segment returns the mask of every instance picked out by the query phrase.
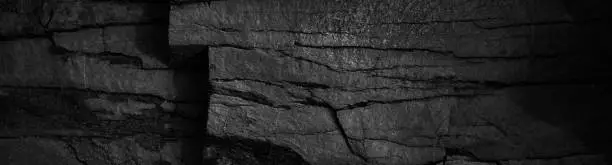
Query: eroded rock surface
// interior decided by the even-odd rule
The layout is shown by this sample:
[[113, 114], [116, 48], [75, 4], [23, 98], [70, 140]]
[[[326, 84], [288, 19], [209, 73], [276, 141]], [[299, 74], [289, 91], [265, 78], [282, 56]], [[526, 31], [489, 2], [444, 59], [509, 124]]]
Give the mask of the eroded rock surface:
[[[170, 12], [169, 40], [173, 50], [181, 52], [194, 47], [208, 48], [210, 78], [214, 87], [207, 126], [211, 134], [222, 136], [236, 136], [266, 140], [292, 148], [313, 164], [487, 164], [528, 164], [536, 162], [562, 164], [566, 161], [587, 164], [603, 164], [604, 152], [597, 151], [572, 129], [555, 120], [585, 124], [585, 120], [571, 118], [569, 114], [555, 114], [605, 106], [610, 97], [599, 98], [599, 93], [610, 89], [602, 77], [610, 77], [609, 66], [599, 60], [609, 59], [605, 56], [606, 50], [594, 46], [610, 32], [597, 32], [605, 22], [604, 16], [578, 17], [572, 7], [561, 1], [509, 1], [505, 2], [457, 1], [268, 1], [215, 1], [207, 3], [186, 3], [173, 5]], [[575, 40], [585, 36], [593, 38], [588, 40]], [[464, 156], [453, 161], [452, 156]], [[553, 117], [542, 117], [548, 113]]]
[[[170, 56], [168, 49], [168, 27], [169, 1], [158, 1], [36, 0], [32, 1], [0, 1], [2, 8], [0, 31], [0, 130], [1, 164], [84, 164], [95, 165], [114, 164], [171, 165], [219, 162], [219, 164], [271, 164], [275, 163], [290, 164], [306, 163], [301, 157], [290, 149], [263, 141], [242, 138], [202, 137], [200, 117], [207, 107], [206, 81], [201, 81], [202, 72], [190, 66], [196, 60]], [[200, 144], [208, 144], [207, 155], [203, 155], [204, 147]]]
[[38, 0], [24, 1], [0, 0], [0, 156], [0, 164], [82, 164], [94, 165], [117, 164], [152, 165], [233, 164], [399, 164], [425, 165], [468, 164], [488, 165], [545, 164], [607, 164], [606, 158], [612, 155], [608, 148], [610, 136], [605, 133], [611, 120], [603, 113], [611, 100], [609, 53], [606, 42], [611, 36], [607, 10], [594, 0], [574, 1], [463, 1], [392, 0], [384, 1], [360, 0], [339, 1], [319, 0], [202, 1], [184, 0]]

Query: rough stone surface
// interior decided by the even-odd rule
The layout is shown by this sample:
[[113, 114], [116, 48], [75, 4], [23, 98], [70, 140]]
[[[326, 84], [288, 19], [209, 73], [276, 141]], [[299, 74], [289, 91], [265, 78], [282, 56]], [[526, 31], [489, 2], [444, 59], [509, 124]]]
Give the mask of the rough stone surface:
[[0, 163], [4, 164], [25, 165], [43, 165], [48, 164], [51, 162], [55, 164], [78, 165], [80, 164], [73, 156], [70, 152], [70, 147], [65, 143], [61, 141], [48, 139], [28, 138], [22, 139], [6, 139], [0, 140], [1, 156]]
[[505, 165], [609, 164], [612, 154], [607, 147], [611, 138], [605, 131], [612, 120], [602, 113], [609, 108], [612, 75], [607, 40], [612, 37], [609, 10], [598, 0], [515, 0], [509, 1], [429, 0], [350, 0], [340, 1], [318, 0], [205, 0], [0, 0], [0, 164], [133, 165], [266, 164], [322, 164]]
[[[145, 1], [123, 0], [109, 1], [87, 0], [35, 0], [31, 1], [0, 1], [1, 11], [0, 20], [4, 22], [0, 27], [0, 127], [0, 164], [85, 164], [92, 165], [123, 164], [130, 165], [229, 164], [308, 164], [300, 156], [286, 147], [260, 141], [238, 137], [225, 137], [205, 136], [200, 126], [201, 114], [207, 110], [206, 81], [200, 81], [201, 71], [197, 71], [197, 60], [170, 56], [168, 49], [168, 30], [169, 1]], [[206, 149], [200, 144], [207, 144]]]
[[[84, 88], [109, 92], [130, 93], [153, 94], [157, 96], [169, 99], [174, 99], [174, 94], [172, 81], [167, 78], [173, 77], [173, 73], [168, 70], [146, 70], [135, 68], [124, 67], [121, 65], [133, 65], [129, 59], [118, 57], [111, 57], [114, 55], [95, 54], [91, 54], [84, 52], [64, 52], [60, 54], [49, 51], [49, 47], [53, 47], [53, 43], [43, 39], [26, 39], [6, 42], [1, 45], [3, 50], [2, 57], [12, 60], [8, 62], [11, 69], [7, 69], [0, 76], [2, 79], [2, 85], [20, 86], [27, 87], [35, 87], [39, 86], [52, 87]], [[90, 42], [98, 42], [95, 40], [83, 40], [83, 44], [75, 43], [70, 45], [85, 49]]]
[[[497, 2], [463, 1], [241, 1], [236, 0], [201, 3], [183, 3], [172, 6], [170, 11], [169, 42], [174, 51], [197, 56], [199, 52], [184, 50], [200, 46], [208, 49], [210, 79], [214, 87], [207, 126], [211, 134], [269, 140], [277, 144], [291, 147], [312, 164], [344, 163], [349, 164], [504, 164], [528, 164], [540, 159], [548, 163], [581, 156], [594, 156], [594, 164], [602, 164], [603, 152], [595, 150], [576, 129], [590, 128], [583, 119], [571, 119], [576, 127], [558, 122], [575, 115], [570, 112], [605, 106], [610, 97], [597, 98], [599, 91], [610, 90], [603, 77], [610, 77], [609, 66], [601, 61], [609, 58], [603, 54], [610, 52], [595, 46], [611, 33], [601, 31], [606, 19], [602, 15], [580, 16], [568, 2], [556, 1], [517, 1]], [[468, 156], [464, 159], [452, 160], [447, 158], [458, 155]], [[596, 119], [591, 115], [585, 115], [584, 119]], [[576, 40], [587, 36], [593, 39]]]

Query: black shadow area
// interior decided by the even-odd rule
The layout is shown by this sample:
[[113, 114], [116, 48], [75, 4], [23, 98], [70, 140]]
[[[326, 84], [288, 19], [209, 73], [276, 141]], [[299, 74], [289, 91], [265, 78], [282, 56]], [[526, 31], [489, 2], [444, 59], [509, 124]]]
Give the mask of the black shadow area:
[[211, 91], [210, 77], [208, 68], [209, 64], [208, 57], [208, 47], [204, 46], [187, 46], [183, 47], [172, 47], [172, 57], [169, 65], [174, 69], [174, 80], [175, 88], [178, 92], [177, 100], [184, 101], [183, 106], [177, 106], [177, 110], [182, 116], [189, 117], [189, 119], [184, 118], [177, 122], [184, 132], [181, 136], [181, 153], [184, 163], [188, 165], [213, 164], [213, 162], [204, 163], [203, 153], [204, 145], [207, 141], [207, 135], [208, 107], [210, 100]]
[[[576, 28], [566, 31], [573, 37], [568, 42], [569, 48], [558, 48], [562, 49], [569, 49], [570, 56], [578, 56], [584, 60], [582, 66], [571, 65], [574, 61], [560, 62], [547, 67], [552, 67], [568, 72], [567, 77], [582, 77], [566, 82], [560, 82], [556, 84], [527, 86], [517, 88], [510, 94], [510, 98], [516, 103], [523, 108], [524, 112], [542, 121], [564, 130], [580, 140], [589, 150], [587, 154], [605, 154], [607, 163], [612, 165], [612, 150], [608, 147], [612, 146], [612, 135], [608, 132], [612, 122], [610, 103], [612, 103], [612, 65], [608, 64], [612, 62], [612, 58], [608, 40], [612, 37], [610, 31], [610, 11], [601, 0], [585, 0], [581, 1], [565, 0], [563, 2], [568, 12], [576, 24]], [[534, 70], [534, 74], [543, 74]], [[532, 43], [536, 45], [546, 45], [538, 43]]]

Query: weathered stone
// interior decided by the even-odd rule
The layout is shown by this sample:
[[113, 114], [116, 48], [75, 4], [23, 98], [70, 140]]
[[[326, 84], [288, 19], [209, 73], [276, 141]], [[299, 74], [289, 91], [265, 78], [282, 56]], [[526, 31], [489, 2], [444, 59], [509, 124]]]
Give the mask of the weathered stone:
[[[132, 115], [136, 116], [143, 115], [147, 110], [152, 111], [156, 108], [156, 105], [152, 103], [145, 103], [136, 101], [129, 98], [124, 102], [115, 102], [108, 100], [104, 95], [99, 98], [88, 98], [83, 101], [86, 107], [95, 111], [103, 111], [101, 116], [98, 116], [104, 118], [117, 120], [120, 118], [124, 118], [124, 115]], [[106, 111], [106, 113], [103, 112]]]
[[[357, 47], [387, 49], [420, 49], [436, 51], [458, 51], [458, 56], [482, 56], [473, 52], [460, 51], [456, 49], [465, 50], [466, 46], [459, 44], [470, 44], [476, 46], [496, 45], [490, 43], [482, 44], [493, 39], [502, 40], [512, 32], [515, 36], [526, 35], [517, 39], [529, 43], [531, 31], [527, 28], [497, 30], [492, 32], [478, 27], [479, 23], [500, 24], [519, 24], [528, 20], [533, 22], [566, 20], [558, 3], [550, 3], [557, 8], [545, 13], [538, 13], [540, 17], [527, 19], [530, 9], [542, 4], [516, 2], [500, 3], [483, 3], [476, 6], [476, 2], [433, 2], [428, 4], [420, 2], [402, 2], [390, 1], [385, 3], [359, 2], [321, 2], [303, 1], [289, 2], [266, 1], [257, 3], [249, 2], [236, 3], [230, 2], [215, 2], [210, 5], [196, 4], [177, 6], [170, 11], [170, 43], [174, 45], [197, 44], [207, 45], [228, 44], [261, 47], [282, 47], [292, 45], [296, 42], [304, 45], [338, 47]], [[493, 49], [486, 52], [479, 51], [489, 56], [526, 56], [524, 52], [513, 53], [507, 51], [524, 50], [529, 47], [511, 38], [504, 43], [497, 43], [502, 47], [476, 48], [477, 49]], [[400, 7], [396, 12], [384, 12]], [[481, 42], [473, 42], [474, 38]]]
[[167, 34], [163, 33], [159, 34], [159, 29], [165, 30], [165, 26], [153, 25], [141, 25], [137, 26], [122, 26], [108, 27], [104, 28], [104, 41], [106, 47], [105, 51], [123, 54], [140, 58], [142, 61], [142, 68], [167, 68], [164, 59], [157, 59], [159, 53], [165, 53], [162, 47], [167, 47], [158, 43], [163, 40], [165, 45], [165, 39]]
[[127, 3], [108, 1], [77, 1], [69, 2], [60, 2], [50, 5], [48, 10], [53, 12], [53, 18], [49, 24], [49, 29], [76, 29], [85, 26], [95, 26], [113, 24], [137, 24], [151, 22], [157, 20], [162, 20], [166, 18], [165, 13], [155, 12], [166, 7], [163, 3]]
[[[526, 1], [493, 2], [443, 1], [388, 1], [375, 3], [371, 1], [238, 1], [186, 2], [173, 5], [170, 12], [169, 44], [178, 49], [197, 46], [208, 47], [208, 54], [197, 51], [181, 51], [180, 57], [209, 55], [209, 71], [213, 89], [207, 127], [212, 134], [270, 140], [274, 143], [290, 146], [312, 164], [340, 163], [419, 164], [470, 163], [493, 164], [509, 160], [519, 160], [588, 152], [590, 147], [580, 143], [581, 138], [573, 137], [567, 129], [556, 128], [557, 124], [531, 117], [536, 109], [552, 109], [531, 104], [516, 103], [515, 98], [508, 93], [516, 86], [551, 86], [555, 84], [574, 84], [585, 87], [587, 82], [596, 83], [602, 77], [610, 77], [609, 67], [600, 61], [607, 58], [599, 55], [603, 50], [584, 47], [599, 41], [578, 38], [586, 35], [597, 38], [596, 34], [582, 31], [599, 31], [602, 20], [579, 18], [569, 11], [566, 3], [559, 1], [536, 2]], [[287, 118], [272, 118], [273, 114], [278, 113], [290, 116], [301, 114], [305, 107], [312, 107], [314, 121], [299, 118], [283, 127], [277, 126]], [[313, 140], [333, 134], [335, 147], [340, 147], [342, 152], [327, 152], [330, 147]], [[275, 130], [281, 128], [286, 132], [308, 132], [280, 136]], [[454, 155], [469, 156], [466, 161], [446, 159]], [[593, 104], [594, 100], [586, 99], [585, 104]], [[540, 93], [526, 90], [527, 95]]]
[[80, 52], [86, 52], [97, 53], [105, 51], [104, 40], [104, 34], [103, 29], [86, 29], [81, 31], [61, 33], [55, 33], [53, 37], [54, 42], [59, 46], [71, 51]]
[[30, 1], [6, 1], [0, 2], [0, 21], [2, 21], [2, 24], [0, 24], [0, 34], [1, 38], [13, 36], [22, 36], [35, 35], [44, 33], [44, 26], [49, 18], [50, 16], [46, 14], [44, 9], [40, 8], [47, 3], [43, 0], [32, 0]]
[[[125, 58], [132, 58], [137, 59], [137, 63], [132, 66], [138, 68], [168, 68], [165, 64], [162, 63], [161, 59], [156, 59], [156, 51], [160, 51], [160, 49], [156, 42], [160, 41], [155, 38], [164, 38], [154, 33], [155, 30], [164, 27], [153, 25], [141, 25], [139, 26], [118, 26], [98, 28], [89, 29], [72, 32], [67, 32], [55, 33], [53, 39], [57, 45], [70, 51], [77, 52], [90, 53], [99, 54], [103, 59], [104, 54], [114, 54], [122, 56]], [[146, 39], [140, 36], [147, 32], [150, 32], [151, 38]]]
[[81, 164], [70, 152], [69, 148], [66, 143], [56, 140], [36, 138], [26, 138], [24, 139], [6, 139], [0, 140], [0, 163], [4, 164], [27, 165], [43, 165], [51, 163], [55, 163], [69, 165], [79, 165]]
[[431, 146], [437, 145], [437, 134], [444, 134], [448, 126], [448, 120], [449, 114], [457, 104], [453, 99], [433, 99], [430, 101], [408, 101], [394, 104], [392, 103], [387, 104], [383, 103], [347, 110], [338, 112], [338, 117], [344, 129], [349, 137], [366, 140], [371, 139], [387, 140], [393, 142], [404, 145], [408, 147], [412, 146], [416, 147]]
[[0, 1], [0, 105], [0, 151], [16, 152], [0, 155], [0, 164], [143, 164], [166, 165], [195, 164], [451, 164], [606, 164], [604, 159], [612, 155], [608, 148], [610, 136], [604, 134], [610, 120], [598, 110], [608, 107], [610, 89], [607, 41], [611, 37], [607, 8], [597, 0], [569, 1], [449, 1], [399, 0], [377, 1], [364, 0], [332, 1], [230, 0], [226, 1], [162, 0], [52, 0]]
[[127, 164], [131, 165], [148, 164], [153, 164], [157, 162], [169, 162], [173, 164], [179, 164], [181, 160], [173, 153], [176, 153], [179, 147], [176, 142], [171, 142], [167, 144], [156, 144], [161, 145], [158, 151], [149, 150], [137, 141], [140, 136], [151, 136], [149, 135], [141, 135], [139, 136], [125, 137], [125, 138], [111, 140], [105, 139], [82, 139], [74, 140], [71, 145], [75, 148], [75, 155], [83, 162], [90, 164], [97, 164], [101, 165], [106, 164]]
[[0, 74], [1, 85], [5, 86], [54, 87], [65, 87], [123, 93], [150, 94], [169, 99], [174, 99], [175, 95], [172, 82], [173, 72], [169, 70], [146, 70], [118, 67], [112, 65], [114, 61], [107, 61], [79, 53], [72, 53], [56, 55], [47, 51], [51, 44], [48, 40], [37, 39], [35, 40], [24, 40], [14, 41], [2, 45], [3, 49], [2, 56], [11, 56], [13, 63], [12, 69], [5, 69], [13, 72]]
[[2, 5], [0, 20], [5, 23], [0, 26], [0, 36], [15, 37], [33, 35], [42, 35], [48, 32], [74, 31], [83, 28], [90, 28], [92, 27], [127, 24], [150, 24], [156, 21], [166, 22], [167, 13], [162, 12], [168, 5], [163, 3], [125, 3], [109, 1], [95, 1], [73, 0], [68, 1], [48, 0], [36, 0], [32, 1], [14, 1], [13, 4]]
[[[336, 150], [346, 150], [341, 147], [346, 145], [336, 130], [331, 117], [327, 110], [323, 108], [306, 106], [297, 108], [290, 110], [286, 110], [271, 108], [265, 108], [261, 105], [253, 104], [249, 105], [245, 100], [223, 96], [217, 96], [213, 95], [209, 115], [208, 128], [211, 134], [222, 136], [237, 135], [257, 139], [265, 139], [270, 140], [274, 143], [289, 144], [294, 146], [305, 147], [301, 154], [306, 155], [304, 159], [315, 161], [319, 161], [318, 159], [328, 159], [320, 161], [332, 161], [332, 157], [338, 157], [344, 159], [356, 159], [348, 153], [343, 153]], [[313, 138], [315, 144], [308, 144], [324, 148], [320, 149], [312, 150], [302, 142], [293, 140], [301, 139], [304, 140], [311, 140], [307, 138]], [[325, 158], [317, 157], [326, 155]], [[232, 104], [227, 104], [230, 100]], [[340, 152], [335, 154], [333, 151]], [[328, 139], [332, 141], [324, 140]]]
[[81, 91], [70, 89], [63, 90], [59, 89], [38, 89], [34, 88], [26, 89], [7, 89], [7, 96], [3, 96], [1, 99], [12, 102], [14, 105], [7, 105], [4, 110], [8, 118], [3, 118], [1, 124], [5, 129], [0, 132], [0, 134], [11, 137], [28, 136], [32, 135], [37, 136], [92, 136], [109, 137], [134, 133], [138, 133], [144, 131], [149, 131], [153, 133], [168, 134], [169, 131], [163, 127], [164, 123], [170, 123], [170, 118], [169, 113], [162, 112], [157, 108], [161, 102], [154, 99], [150, 102], [142, 102], [145, 100], [136, 97], [128, 96], [107, 96], [104, 94], [97, 94], [93, 92]]

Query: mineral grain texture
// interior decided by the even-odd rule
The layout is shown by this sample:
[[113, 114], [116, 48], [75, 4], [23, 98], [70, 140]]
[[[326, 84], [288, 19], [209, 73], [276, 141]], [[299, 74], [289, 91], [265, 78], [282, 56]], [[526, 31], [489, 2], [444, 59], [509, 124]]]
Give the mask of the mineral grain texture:
[[[516, 0], [510, 1], [424, 0], [388, 0], [384, 1], [362, 0], [337, 1], [325, 0], [264, 0], [250, 1], [231, 0], [204, 2], [186, 2], [174, 4], [170, 8], [169, 42], [173, 51], [182, 56], [207, 55], [209, 75], [212, 87], [206, 127], [213, 136], [232, 136], [263, 140], [293, 149], [311, 164], [392, 164], [422, 165], [429, 164], [604, 164], [606, 149], [601, 147], [606, 138], [602, 131], [608, 121], [601, 114], [611, 99], [608, 79], [612, 74], [609, 65], [601, 62], [610, 59], [602, 41], [610, 37], [608, 18], [596, 8], [586, 9], [572, 2]], [[587, 130], [601, 128], [598, 132]]]

